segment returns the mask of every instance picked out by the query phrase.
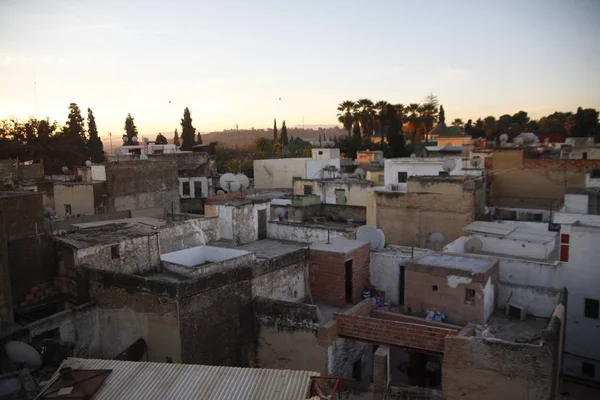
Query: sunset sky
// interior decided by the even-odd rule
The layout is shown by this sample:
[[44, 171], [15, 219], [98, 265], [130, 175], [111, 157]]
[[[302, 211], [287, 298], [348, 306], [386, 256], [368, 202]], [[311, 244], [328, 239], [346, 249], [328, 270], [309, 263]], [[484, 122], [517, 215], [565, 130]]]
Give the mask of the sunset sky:
[[415, 1], [387, 0], [263, 0], [179, 1], [0, 0], [0, 118], [37, 116], [66, 121], [68, 104], [75, 101], [82, 110], [92, 107], [102, 136], [109, 132], [121, 136], [126, 113], [131, 112], [142, 135], [170, 131], [178, 126], [184, 107], [190, 107], [195, 127], [203, 132], [233, 128], [270, 127], [274, 116], [290, 126], [305, 124], [336, 124], [336, 106], [340, 101], [365, 97], [397, 103], [421, 102], [432, 91], [445, 107], [447, 120], [527, 111], [535, 118], [557, 110], [574, 111], [578, 106], [600, 108], [600, 1], [596, 0], [492, 0]]

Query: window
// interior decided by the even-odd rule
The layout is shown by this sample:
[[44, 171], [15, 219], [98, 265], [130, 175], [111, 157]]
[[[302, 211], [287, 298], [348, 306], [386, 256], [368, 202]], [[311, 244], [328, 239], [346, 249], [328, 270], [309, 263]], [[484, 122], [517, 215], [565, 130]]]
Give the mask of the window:
[[584, 315], [584, 316], [588, 318], [599, 319], [600, 309], [600, 305], [599, 300], [586, 298], [585, 300]]
[[378, 183], [384, 183], [384, 175], [382, 174], [381, 173], [378, 177]]
[[311, 185], [305, 185], [303, 186], [304, 190], [304, 195], [312, 195], [313, 191], [311, 190], [313, 189]]
[[475, 290], [471, 289], [466, 289], [466, 293], [465, 300], [466, 303], [473, 303], [475, 300]]
[[408, 176], [407, 172], [398, 172], [398, 183], [406, 183], [407, 181]]
[[600, 169], [593, 169], [595, 170], [591, 170], [590, 174], [590, 178], [600, 178]]
[[586, 160], [587, 158], [587, 152], [583, 152], [582, 155], [582, 159]]
[[182, 196], [190, 196], [190, 182], [182, 182]]
[[193, 190], [193, 197], [196, 198], [201, 198], [202, 196], [202, 183], [199, 181], [195, 181], [197, 182], [191, 182], [191, 190]]
[[569, 262], [569, 251], [570, 235], [568, 234], [561, 234], [560, 239], [560, 261], [563, 262]]
[[323, 151], [318, 151], [318, 155], [323, 155]]
[[119, 250], [119, 246], [118, 245], [114, 245], [112, 246], [111, 247], [111, 257], [112, 259], [116, 259], [120, 258]]
[[64, 207], [65, 215], [72, 215], [72, 209], [70, 204], [65, 204]]
[[590, 363], [584, 362], [582, 362], [582, 373], [581, 371], [582, 376], [592, 378], [596, 377], [595, 376], [595, 365]]
[[434, 292], [438, 292], [438, 285], [432, 285], [432, 291]]

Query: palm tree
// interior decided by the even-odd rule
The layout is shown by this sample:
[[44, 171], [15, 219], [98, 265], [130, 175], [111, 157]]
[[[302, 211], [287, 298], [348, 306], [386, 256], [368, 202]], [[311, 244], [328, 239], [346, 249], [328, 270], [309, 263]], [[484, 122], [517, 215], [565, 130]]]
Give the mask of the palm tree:
[[417, 134], [417, 130], [419, 125], [421, 121], [420, 116], [420, 112], [421, 106], [417, 103], [412, 103], [408, 105], [406, 110], [407, 114], [407, 120], [411, 127], [413, 139], [412, 141], [416, 143]]
[[342, 102], [338, 105], [337, 110], [340, 112], [337, 114], [338, 120], [348, 132], [350, 137], [353, 124], [355, 119], [353, 113], [355, 109], [355, 104], [352, 100], [347, 100]]
[[386, 101], [378, 101], [374, 106], [374, 110], [376, 111], [377, 115], [378, 128], [381, 138], [381, 145], [383, 145], [384, 135], [383, 130], [383, 126], [385, 117], [386, 109], [389, 103]]
[[458, 128], [462, 128], [464, 124], [462, 119], [460, 118], [455, 118], [453, 122], [452, 121], [452, 125]]
[[397, 116], [401, 124], [403, 124], [404, 123], [406, 119], [406, 114], [405, 116], [406, 111], [406, 107], [402, 104], [401, 103], [399, 104], [395, 104], [394, 106], [396, 113]]
[[428, 102], [420, 106], [419, 110], [421, 118], [421, 121], [425, 131], [425, 139], [427, 145], [429, 133], [433, 128], [434, 123], [437, 121], [438, 109], [436, 105], [432, 102]]
[[355, 112], [356, 111], [357, 118], [362, 128], [362, 136], [370, 136], [372, 132], [373, 127], [375, 118], [374, 103], [369, 99], [364, 98], [360, 99], [356, 102]]

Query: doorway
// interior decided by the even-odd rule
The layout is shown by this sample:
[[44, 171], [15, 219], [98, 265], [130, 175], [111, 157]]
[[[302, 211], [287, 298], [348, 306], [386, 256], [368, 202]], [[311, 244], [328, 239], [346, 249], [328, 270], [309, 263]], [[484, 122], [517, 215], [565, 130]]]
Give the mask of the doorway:
[[353, 260], [349, 260], [345, 262], [345, 291], [346, 303], [352, 304], [353, 300], [353, 296], [352, 295], [353, 291], [352, 280], [352, 274]]
[[398, 301], [398, 305], [403, 306], [404, 304], [404, 297], [405, 289], [404, 285], [405, 279], [405, 266], [400, 264], [399, 269], [399, 280]]
[[266, 210], [258, 210], [258, 240], [262, 240], [267, 238], [267, 221]]

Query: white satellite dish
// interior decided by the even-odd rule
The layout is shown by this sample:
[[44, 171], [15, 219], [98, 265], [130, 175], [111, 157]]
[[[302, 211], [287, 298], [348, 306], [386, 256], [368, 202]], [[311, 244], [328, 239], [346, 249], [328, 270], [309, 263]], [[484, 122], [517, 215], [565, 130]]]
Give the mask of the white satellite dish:
[[218, 190], [217, 190], [216, 194], [219, 195], [223, 195], [226, 193], [222, 190], [220, 189]]
[[381, 240], [380, 244], [377, 250], [382, 250], [385, 246], [385, 235], [383, 231], [381, 229], [377, 229], [378, 234], [379, 233]]
[[147, 144], [149, 143], [149, 139], [146, 137], [144, 137], [143, 136], [142, 141]]
[[127, 136], [123, 136], [122, 139], [124, 144], [128, 144], [129, 142], [129, 138]]
[[514, 139], [514, 143], [518, 144], [520, 144], [518, 145], [523, 144], [523, 138], [519, 137], [518, 137]]
[[376, 250], [380, 248], [382, 238], [376, 227], [369, 225], [364, 225], [359, 228], [356, 233], [356, 239], [360, 241], [369, 242], [371, 250]]
[[341, 176], [342, 179], [349, 179], [350, 175], [347, 173], [343, 173]]
[[69, 172], [69, 168], [67, 166], [63, 166], [62, 169], [61, 169], [64, 174], [70, 173]]
[[365, 177], [365, 171], [361, 168], [356, 168], [356, 170], [354, 172], [355, 176], [359, 178], [360, 179], [364, 179]]
[[236, 176], [240, 182], [242, 190], [243, 189], [247, 189], [250, 185], [250, 181], [248, 177], [244, 174], [237, 174]]
[[141, 160], [148, 160], [148, 156], [145, 154], [141, 154], [139, 158]]
[[135, 144], [139, 143], [138, 142], [138, 138], [135, 136], [134, 135], [131, 139], [131, 142]]
[[92, 162], [90, 160], [86, 160], [85, 162], [85, 166], [89, 168], [92, 166]]
[[447, 172], [450, 172], [454, 170], [456, 166], [456, 164], [455, 160], [451, 159], [447, 159], [449, 160], [445, 160], [442, 165], [443, 170]]
[[115, 156], [120, 157], [124, 155], [124, 154], [123, 150], [119, 149], [118, 149], [114, 152]]
[[415, 153], [412, 153], [410, 156], [411, 159], [413, 159], [417, 157]]
[[482, 161], [481, 157], [477, 156], [476, 156], [470, 161], [470, 165], [475, 168], [479, 168], [481, 166], [482, 162]]
[[434, 244], [439, 244], [444, 242], [444, 238], [443, 234], [442, 234], [438, 232], [431, 234], [428, 239], [428, 242]]
[[509, 137], [508, 136], [507, 134], [501, 134], [499, 138], [502, 143], [506, 143], [507, 142]]
[[39, 369], [42, 365], [42, 359], [40, 355], [34, 348], [27, 344], [23, 342], [19, 341], [11, 341], [6, 343], [4, 347], [6, 355], [13, 363], [18, 364], [24, 364], [32, 369]]
[[222, 175], [219, 182], [220, 182], [220, 187], [224, 190], [228, 192], [232, 192], [240, 190], [241, 186], [241, 183], [238, 178], [234, 174], [230, 173], [225, 173], [227, 174]]
[[470, 253], [477, 253], [481, 251], [483, 247], [483, 243], [480, 239], [476, 237], [473, 237], [469, 239], [464, 243], [464, 248], [465, 252]]
[[285, 219], [285, 217], [286, 211], [282, 208], [278, 208], [280, 207], [276, 208], [274, 212], [277, 218], [277, 219], [281, 220]]

